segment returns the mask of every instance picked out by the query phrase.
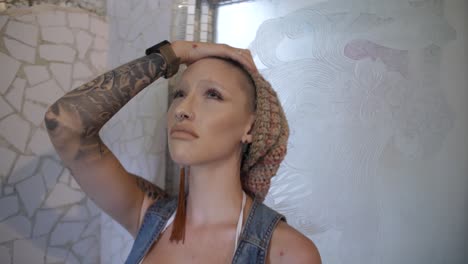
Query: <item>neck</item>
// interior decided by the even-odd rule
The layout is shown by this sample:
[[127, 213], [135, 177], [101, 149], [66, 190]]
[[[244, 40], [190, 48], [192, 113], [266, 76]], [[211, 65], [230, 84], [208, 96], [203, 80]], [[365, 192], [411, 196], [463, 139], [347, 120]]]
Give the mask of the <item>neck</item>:
[[191, 166], [188, 173], [186, 173], [186, 180], [188, 180], [187, 212], [187, 224], [193, 226], [200, 226], [216, 224], [237, 224], [237, 220], [241, 209], [243, 191], [242, 190], [240, 178], [240, 169], [235, 161], [230, 163], [202, 165], [196, 166]]

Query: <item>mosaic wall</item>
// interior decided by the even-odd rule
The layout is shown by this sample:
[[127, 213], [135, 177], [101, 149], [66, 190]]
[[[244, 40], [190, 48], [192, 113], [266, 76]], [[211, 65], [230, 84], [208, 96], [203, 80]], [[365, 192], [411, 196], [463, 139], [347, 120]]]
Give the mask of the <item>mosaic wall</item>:
[[50, 6], [37, 6], [32, 8], [20, 9], [12, 9], [0, 15], [0, 96], [0, 258], [2, 264], [17, 263], [98, 263], [100, 256], [100, 211], [85, 195], [67, 170], [61, 164], [50, 142], [43, 123], [43, 117], [47, 107], [66, 92], [106, 69], [107, 59], [108, 25], [106, 21], [95, 15], [77, 9], [61, 8]]
[[75, 7], [94, 13], [98, 15], [105, 15], [106, 11], [106, 0], [2, 0], [0, 3], [0, 12], [6, 9], [17, 7], [29, 7], [35, 5], [48, 4], [52, 4], [64, 7]]

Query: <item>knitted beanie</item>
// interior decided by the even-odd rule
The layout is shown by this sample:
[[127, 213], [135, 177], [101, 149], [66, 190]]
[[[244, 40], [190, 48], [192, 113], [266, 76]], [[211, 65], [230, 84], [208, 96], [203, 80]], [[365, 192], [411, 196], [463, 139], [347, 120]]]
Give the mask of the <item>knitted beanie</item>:
[[266, 81], [260, 73], [253, 72], [245, 69], [250, 76], [254, 84], [256, 91], [255, 116], [256, 116], [251, 133], [253, 138], [243, 160], [241, 170], [241, 180], [244, 191], [254, 196], [262, 202], [269, 191], [272, 176], [275, 176], [280, 164], [284, 158], [287, 152], [287, 143], [289, 135], [289, 126], [282, 107], [277, 95], [268, 81]]

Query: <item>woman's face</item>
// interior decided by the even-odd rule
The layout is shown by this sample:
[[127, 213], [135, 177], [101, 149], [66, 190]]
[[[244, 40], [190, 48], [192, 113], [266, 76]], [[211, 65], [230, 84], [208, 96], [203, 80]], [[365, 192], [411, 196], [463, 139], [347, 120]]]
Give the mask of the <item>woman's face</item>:
[[[188, 67], [172, 94], [173, 101], [167, 113], [168, 137], [168, 144], [172, 159], [177, 163], [183, 165], [197, 165], [224, 160], [233, 157], [240, 157], [241, 141], [251, 142], [252, 136], [248, 133], [254, 121], [254, 114], [250, 106], [252, 98], [248, 96], [254, 89], [247, 76], [237, 67], [223, 60], [214, 58], [207, 58], [197, 61]], [[182, 132], [172, 131], [179, 128], [189, 130], [195, 134], [195, 136]], [[189, 115], [178, 121], [175, 116], [179, 114]]]

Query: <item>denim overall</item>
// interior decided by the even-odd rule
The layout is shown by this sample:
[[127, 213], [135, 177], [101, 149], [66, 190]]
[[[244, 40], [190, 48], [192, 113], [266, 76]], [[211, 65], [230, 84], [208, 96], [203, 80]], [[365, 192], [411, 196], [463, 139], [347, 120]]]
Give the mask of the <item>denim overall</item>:
[[[274, 229], [280, 220], [286, 221], [285, 217], [257, 200], [255, 198], [239, 238], [239, 243], [233, 257], [232, 263], [237, 264], [258, 263], [263, 264], [266, 260], [267, 252], [272, 235]], [[161, 231], [170, 217], [176, 211], [178, 198], [176, 197], [165, 197], [158, 200], [149, 207], [144, 217], [143, 221], [125, 264], [136, 264], [140, 262], [147, 253], [155, 240], [159, 239]]]

